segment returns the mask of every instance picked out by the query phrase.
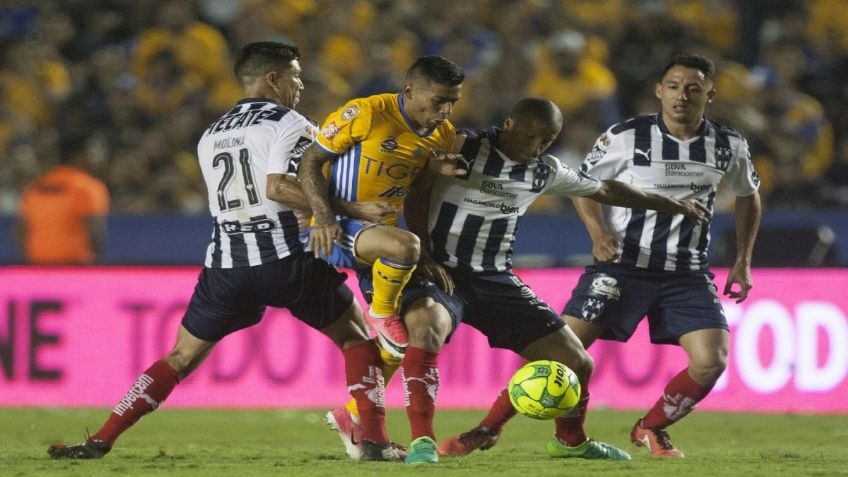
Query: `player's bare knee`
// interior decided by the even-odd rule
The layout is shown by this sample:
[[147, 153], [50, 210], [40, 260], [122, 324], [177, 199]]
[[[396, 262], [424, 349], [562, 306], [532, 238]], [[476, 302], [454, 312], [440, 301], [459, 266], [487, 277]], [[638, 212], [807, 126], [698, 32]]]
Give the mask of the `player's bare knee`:
[[576, 357], [571, 360], [573, 364], [564, 363], [572, 369], [578, 377], [581, 383], [587, 382], [594, 369], [594, 360], [585, 350], [583, 353], [579, 353]]
[[330, 325], [320, 331], [333, 341], [338, 347], [343, 349], [368, 340], [369, 338], [367, 330], [358, 307], [352, 306], [340, 318]]
[[697, 360], [689, 362], [689, 373], [692, 378], [702, 384], [710, 384], [715, 382], [719, 378], [726, 368], [727, 364], [727, 360], [726, 356], [717, 355], [706, 359]]
[[404, 263], [417, 263], [420, 256], [420, 239], [415, 235], [407, 231], [399, 230], [398, 233], [392, 234], [390, 238], [384, 243], [384, 257], [397, 262]]

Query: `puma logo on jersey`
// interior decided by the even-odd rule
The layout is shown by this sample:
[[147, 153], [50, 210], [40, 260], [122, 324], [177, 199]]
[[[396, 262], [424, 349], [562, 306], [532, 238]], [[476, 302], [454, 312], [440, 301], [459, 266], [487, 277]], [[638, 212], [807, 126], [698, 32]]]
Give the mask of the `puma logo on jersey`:
[[651, 148], [649, 148], [645, 151], [643, 151], [639, 149], [634, 149], [634, 153], [637, 155], [641, 155], [644, 156], [647, 161], [650, 161], [651, 157], [650, 156], [651, 152]]
[[385, 198], [402, 198], [407, 195], [407, 191], [403, 186], [395, 185], [384, 191], [378, 195], [378, 197]]

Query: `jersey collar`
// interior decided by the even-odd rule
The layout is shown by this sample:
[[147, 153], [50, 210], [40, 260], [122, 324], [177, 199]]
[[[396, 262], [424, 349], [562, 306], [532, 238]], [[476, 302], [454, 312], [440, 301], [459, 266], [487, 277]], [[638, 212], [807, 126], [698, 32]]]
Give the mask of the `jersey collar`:
[[498, 140], [502, 131], [502, 129], [496, 126], [490, 126], [487, 132], [487, 135], [489, 139], [490, 144], [493, 148], [498, 146]]
[[[519, 163], [506, 155], [498, 146], [498, 140], [502, 131], [502, 129], [496, 126], [490, 126], [486, 133], [489, 140], [490, 147], [494, 148], [500, 155], [504, 159], [519, 165]], [[530, 161], [525, 164], [530, 164], [534, 162], [539, 162], [542, 155], [537, 155]]]
[[[682, 141], [672, 135], [667, 127], [664, 123], [661, 113], [657, 113], [656, 116], [657, 120], [657, 124], [660, 130], [663, 134], [675, 139], [675, 140]], [[700, 137], [705, 135], [707, 131], [707, 118], [704, 116], [695, 137]]]
[[418, 133], [416, 129], [410, 119], [407, 115], [405, 111], [403, 95], [400, 92], [397, 96], [398, 103], [400, 112], [404, 120], [411, 131], [416, 134], [420, 137], [427, 137], [431, 135], [435, 129], [431, 129], [422, 134]]
[[266, 98], [254, 97], [250, 97], [252, 98], [244, 98], [240, 100], [235, 104], [240, 105], [248, 103], [257, 102], [273, 103], [274, 101], [271, 100]]

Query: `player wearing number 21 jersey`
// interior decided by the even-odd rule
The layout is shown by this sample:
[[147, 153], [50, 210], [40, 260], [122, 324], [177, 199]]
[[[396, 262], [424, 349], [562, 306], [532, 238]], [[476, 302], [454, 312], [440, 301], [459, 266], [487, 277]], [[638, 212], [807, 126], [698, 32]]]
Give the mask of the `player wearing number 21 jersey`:
[[79, 445], [52, 444], [47, 453], [54, 459], [98, 459], [110, 452], [120, 435], [136, 424], [142, 417], [160, 408], [177, 385], [199, 367], [218, 342], [228, 335], [261, 322], [267, 307], [284, 308], [294, 317], [330, 338], [342, 351], [347, 388], [362, 413], [362, 460], [400, 460], [406, 455], [389, 442], [384, 420], [384, 402], [372, 396], [383, 396], [383, 382], [375, 377], [380, 360], [375, 344], [369, 340], [361, 320], [361, 311], [345, 281], [345, 276], [326, 262], [305, 252], [298, 239], [298, 223], [292, 209], [308, 204], [290, 171], [292, 158], [297, 158], [312, 143], [315, 130], [309, 121], [295, 111], [303, 85], [297, 47], [275, 42], [255, 42], [242, 47], [233, 70], [243, 89], [244, 98], [234, 108], [212, 123], [202, 135], [198, 145], [198, 157], [209, 192], [210, 210], [214, 218], [213, 240], [170, 352], [144, 370], [117, 404], [102, 427]]
[[242, 100], [231, 110], [210, 125], [203, 134], [198, 144], [198, 155], [202, 172], [208, 187], [210, 211], [214, 219], [212, 241], [207, 250], [205, 265], [211, 268], [229, 268], [262, 264], [288, 256], [293, 250], [302, 251], [296, 217], [288, 207], [265, 197], [267, 174], [286, 174], [294, 172], [293, 164], [314, 140], [316, 129], [305, 117], [293, 110], [266, 99], [249, 98]]

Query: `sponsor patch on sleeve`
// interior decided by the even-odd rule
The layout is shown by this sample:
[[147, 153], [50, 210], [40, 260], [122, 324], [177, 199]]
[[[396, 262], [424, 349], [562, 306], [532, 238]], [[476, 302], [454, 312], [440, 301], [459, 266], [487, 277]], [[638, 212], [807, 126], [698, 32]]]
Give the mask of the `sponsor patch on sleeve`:
[[332, 140], [340, 131], [340, 129], [333, 120], [323, 128], [320, 133], [324, 137], [328, 140]]
[[590, 152], [586, 155], [585, 161], [594, 166], [599, 160], [603, 158], [605, 154], [605, 150], [600, 147], [597, 143]]
[[297, 141], [290, 154], [294, 157], [300, 157], [312, 143], [314, 141], [310, 138], [301, 136]]
[[608, 133], [604, 133], [598, 138], [593, 147], [591, 151], [586, 155], [585, 161], [594, 166], [599, 160], [603, 158], [609, 145], [611, 142], [611, 138]]

